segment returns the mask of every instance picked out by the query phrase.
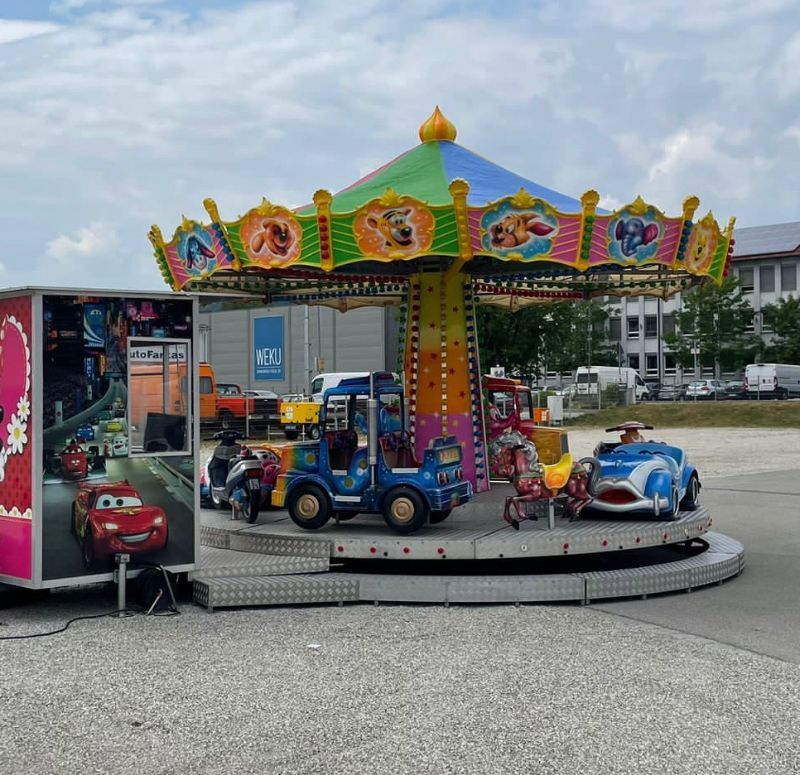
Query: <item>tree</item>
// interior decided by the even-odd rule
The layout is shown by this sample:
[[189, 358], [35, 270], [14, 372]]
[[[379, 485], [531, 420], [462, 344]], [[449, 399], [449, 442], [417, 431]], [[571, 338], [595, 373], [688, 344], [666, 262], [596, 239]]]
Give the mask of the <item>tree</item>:
[[694, 346], [698, 348], [697, 362], [702, 365], [713, 365], [717, 376], [724, 370], [730, 371], [740, 369], [753, 360], [760, 345], [760, 338], [747, 330], [752, 326], [753, 310], [751, 303], [744, 295], [739, 280], [729, 275], [719, 287], [711, 282], [698, 286], [683, 294], [682, 309], [674, 314], [676, 332], [664, 334], [664, 342], [669, 345], [682, 369], [693, 369], [695, 362]]
[[771, 343], [766, 349], [766, 356], [776, 362], [787, 363], [800, 363], [800, 299], [792, 296], [786, 298], [782, 298], [776, 303], [766, 305], [763, 310], [763, 319], [764, 329], [773, 332], [773, 338]]
[[482, 366], [486, 370], [496, 364], [503, 366], [508, 374], [517, 375], [527, 380], [540, 375], [544, 367], [551, 371], [571, 371], [581, 365], [617, 365], [617, 345], [608, 338], [606, 322], [611, 312], [609, 305], [584, 301], [529, 306], [514, 312], [489, 305], [478, 305], [478, 322], [479, 342]]

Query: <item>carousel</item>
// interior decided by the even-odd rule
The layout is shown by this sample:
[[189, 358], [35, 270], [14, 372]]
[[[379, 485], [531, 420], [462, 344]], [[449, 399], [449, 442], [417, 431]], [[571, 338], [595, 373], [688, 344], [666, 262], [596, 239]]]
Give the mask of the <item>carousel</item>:
[[[529, 428], [517, 417], [504, 425], [493, 421], [481, 368], [476, 325], [476, 304], [502, 305], [508, 309], [609, 296], [654, 296], [665, 299], [702, 282], [721, 282], [729, 270], [734, 218], [722, 229], [710, 213], [695, 221], [699, 198], [688, 196], [679, 215], [670, 216], [638, 197], [613, 213], [600, 210], [598, 192], [589, 189], [578, 200], [551, 190], [495, 164], [457, 144], [455, 126], [437, 109], [419, 128], [419, 144], [336, 194], [320, 188], [307, 206], [294, 209], [264, 199], [240, 218], [224, 221], [214, 200], [204, 200], [208, 222], [184, 218], [168, 242], [156, 225], [149, 234], [163, 278], [174, 291], [200, 292], [219, 307], [320, 304], [343, 311], [367, 305], [394, 305], [400, 309], [403, 427], [397, 439], [418, 462], [447, 442], [460, 448], [457, 475], [470, 493], [444, 508], [439, 500], [410, 531], [395, 530], [414, 503], [400, 503], [387, 523], [344, 507], [356, 497], [317, 487], [317, 505], [291, 499], [291, 489], [311, 474], [297, 460], [311, 458], [304, 445], [283, 455], [271, 503], [299, 512], [264, 511], [257, 525], [230, 524], [212, 512], [203, 517], [204, 568], [195, 577], [195, 600], [209, 606], [360, 600], [500, 601], [577, 600], [649, 594], [719, 582], [742, 571], [744, 554], [738, 542], [710, 531], [711, 517], [699, 503], [700, 474], [681, 483], [687, 467], [677, 452], [669, 470], [673, 489], [662, 498], [651, 496], [656, 509], [651, 519], [631, 518], [612, 505], [620, 495], [606, 496], [610, 511], [589, 518], [593, 493], [609, 490], [605, 466], [564, 458], [565, 440], [555, 454], [547, 430]], [[495, 485], [504, 434], [533, 449], [499, 487]], [[302, 512], [317, 514], [324, 500], [334, 519], [304, 531]], [[393, 490], [387, 481], [387, 492], [370, 501], [366, 511], [386, 511]], [[363, 458], [380, 471], [380, 446], [363, 450]], [[509, 519], [509, 500], [522, 520]], [[324, 433], [318, 463], [324, 463]]]

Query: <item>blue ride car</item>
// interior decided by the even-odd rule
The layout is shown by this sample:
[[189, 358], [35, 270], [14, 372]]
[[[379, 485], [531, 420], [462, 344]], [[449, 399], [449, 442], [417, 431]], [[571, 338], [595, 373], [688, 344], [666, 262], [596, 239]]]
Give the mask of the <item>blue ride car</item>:
[[598, 516], [626, 515], [667, 520], [678, 519], [680, 511], [693, 511], [699, 507], [701, 486], [698, 472], [687, 460], [685, 452], [680, 448], [662, 443], [641, 440], [637, 430], [652, 427], [637, 423], [626, 423], [606, 431], [623, 431], [623, 442], [615, 444], [600, 444], [595, 451], [595, 457], [586, 459], [592, 469], [589, 488], [593, 499], [583, 513]]

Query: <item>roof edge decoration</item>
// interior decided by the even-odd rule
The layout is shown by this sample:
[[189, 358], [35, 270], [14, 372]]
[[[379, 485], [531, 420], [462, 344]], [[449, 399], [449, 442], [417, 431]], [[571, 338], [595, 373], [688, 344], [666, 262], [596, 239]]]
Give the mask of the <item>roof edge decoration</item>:
[[[407, 158], [413, 151], [398, 157], [405, 171], [392, 179], [392, 165], [380, 169], [383, 190], [365, 184], [363, 200], [355, 196], [358, 186], [346, 188], [352, 208], [342, 212], [334, 210], [334, 195], [322, 189], [314, 193], [313, 206], [298, 212], [265, 199], [236, 220], [223, 220], [213, 199], [204, 200], [208, 223], [184, 218], [168, 242], [156, 225], [148, 234], [164, 279], [175, 290], [247, 290], [254, 279], [309, 276], [328, 286], [356, 273], [375, 277], [407, 276], [421, 260], [436, 256], [451, 275], [460, 270], [488, 288], [482, 295], [495, 296], [510, 288], [508, 277], [519, 276], [518, 282], [541, 286], [544, 291], [573, 290], [585, 295], [627, 293], [623, 284], [609, 280], [618, 270], [638, 279], [634, 293], [668, 296], [706, 277], [720, 284], [730, 268], [734, 218], [722, 230], [710, 212], [693, 223], [700, 199], [688, 196], [679, 215], [669, 216], [640, 197], [610, 213], [598, 213], [599, 193], [590, 189], [581, 197], [578, 212], [564, 211], [528, 189], [538, 186], [534, 182], [477, 205], [471, 198], [470, 164], [465, 167], [466, 175], [418, 185], [409, 183]], [[469, 156], [470, 163], [490, 165], [484, 169], [505, 171], [455, 145], [456, 127], [437, 109], [418, 131], [426, 153], [418, 158], [418, 166], [426, 176], [445, 176], [446, 170], [436, 154], [439, 147], [453, 146]], [[435, 202], [418, 194], [435, 188], [438, 193]], [[502, 277], [505, 284], [499, 288], [492, 278]], [[577, 201], [555, 194], [567, 203]]]

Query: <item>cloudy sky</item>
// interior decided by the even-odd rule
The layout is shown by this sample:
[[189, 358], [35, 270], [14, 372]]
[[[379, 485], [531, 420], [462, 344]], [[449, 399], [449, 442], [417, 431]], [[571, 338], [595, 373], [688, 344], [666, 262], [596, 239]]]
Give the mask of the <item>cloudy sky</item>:
[[169, 236], [182, 215], [204, 219], [203, 197], [216, 198], [223, 218], [232, 219], [265, 197], [292, 207], [306, 203], [317, 188], [339, 189], [418, 142], [417, 129], [437, 102], [459, 130], [459, 143], [544, 185], [577, 196], [590, 187], [598, 189], [606, 206], [630, 201], [637, 193], [674, 214], [691, 192], [722, 221], [735, 214], [741, 226], [800, 220], [800, 10], [798, 0], [619, 0], [487, 2], [448, 0], [275, 0], [0, 0], [0, 286], [37, 284], [162, 289], [145, 233], [154, 222]]

